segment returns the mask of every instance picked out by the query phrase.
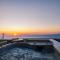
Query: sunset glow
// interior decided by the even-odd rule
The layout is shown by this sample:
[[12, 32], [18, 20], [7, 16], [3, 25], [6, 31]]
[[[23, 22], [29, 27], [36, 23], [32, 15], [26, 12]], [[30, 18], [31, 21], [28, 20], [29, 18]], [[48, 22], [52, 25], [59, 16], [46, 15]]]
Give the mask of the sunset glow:
[[15, 36], [19, 34], [55, 34], [60, 33], [60, 1], [58, 0], [52, 0], [54, 1], [50, 0], [45, 0], [47, 1], [43, 0], [37, 0], [39, 1], [35, 0], [36, 1], [32, 0], [0, 0], [0, 34], [3, 33], [7, 34], [11, 34]]

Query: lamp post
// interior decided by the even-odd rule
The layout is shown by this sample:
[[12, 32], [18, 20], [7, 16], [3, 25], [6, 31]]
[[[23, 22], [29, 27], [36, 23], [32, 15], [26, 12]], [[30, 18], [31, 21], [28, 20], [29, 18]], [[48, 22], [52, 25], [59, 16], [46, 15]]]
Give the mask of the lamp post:
[[2, 39], [4, 39], [4, 33], [2, 33]]

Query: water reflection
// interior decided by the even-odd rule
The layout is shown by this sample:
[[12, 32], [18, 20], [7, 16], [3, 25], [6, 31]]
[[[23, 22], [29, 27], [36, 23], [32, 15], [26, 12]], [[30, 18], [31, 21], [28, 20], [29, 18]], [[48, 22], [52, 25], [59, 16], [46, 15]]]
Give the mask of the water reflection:
[[43, 52], [37, 52], [31, 49], [25, 48], [19, 48], [17, 47], [12, 49], [8, 51], [6, 52], [8, 53], [4, 53], [0, 58], [0, 60], [54, 60], [54, 57], [53, 53], [47, 53], [43, 54]]

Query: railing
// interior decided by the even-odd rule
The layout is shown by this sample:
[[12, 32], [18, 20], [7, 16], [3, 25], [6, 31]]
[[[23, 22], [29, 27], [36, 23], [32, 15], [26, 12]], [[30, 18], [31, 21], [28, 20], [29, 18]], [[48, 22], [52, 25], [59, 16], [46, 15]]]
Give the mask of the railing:
[[50, 39], [51, 42], [53, 42], [53, 45], [56, 50], [60, 53], [60, 42], [57, 41], [53, 39]]

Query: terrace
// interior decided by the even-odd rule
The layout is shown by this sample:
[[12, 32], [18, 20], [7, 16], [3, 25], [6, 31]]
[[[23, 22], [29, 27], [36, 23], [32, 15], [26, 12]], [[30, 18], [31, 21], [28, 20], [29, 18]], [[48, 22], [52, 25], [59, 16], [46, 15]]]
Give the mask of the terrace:
[[[11, 40], [3, 40], [6, 42], [2, 42], [6, 44], [3, 44], [1, 42], [2, 45], [0, 49], [0, 57], [1, 59], [0, 60], [5, 60], [3, 59], [7, 60], [9, 59], [10, 60], [60, 60], [60, 56], [59, 58], [60, 54], [58, 50], [56, 49], [58, 48], [55, 48], [53, 41], [52, 41], [48, 39], [15, 39]], [[56, 58], [55, 59], [55, 57], [56, 57]]]

